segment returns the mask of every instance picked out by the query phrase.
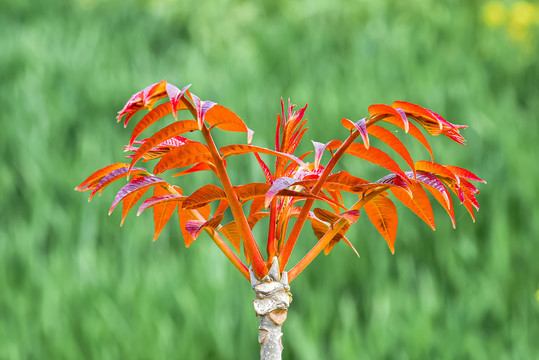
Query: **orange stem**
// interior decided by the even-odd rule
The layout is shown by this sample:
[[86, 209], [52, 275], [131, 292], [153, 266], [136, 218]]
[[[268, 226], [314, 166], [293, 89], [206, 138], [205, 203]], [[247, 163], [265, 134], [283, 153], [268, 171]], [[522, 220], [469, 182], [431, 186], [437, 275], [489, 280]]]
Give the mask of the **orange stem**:
[[[234, 218], [235, 219], [243, 241], [247, 255], [251, 262], [255, 274], [260, 280], [267, 274], [268, 270], [259, 248], [255, 241], [254, 236], [243, 211], [243, 209], [237, 198], [228, 175], [225, 168], [223, 159], [218, 151], [208, 128], [203, 124], [201, 131], [207, 144], [215, 166], [217, 175], [222, 185]], [[194, 117], [197, 118], [197, 112], [193, 105], [186, 99], [184, 94], [182, 100]]]
[[[307, 199], [299, 214], [288, 238], [279, 256], [280, 272], [283, 272], [289, 260], [293, 249], [314, 202], [314, 199]], [[355, 130], [350, 135], [345, 142], [341, 145], [324, 170], [315, 185], [311, 191], [312, 194], [317, 195], [322, 188], [328, 177], [333, 169], [347, 149], [360, 135], [359, 131]]]

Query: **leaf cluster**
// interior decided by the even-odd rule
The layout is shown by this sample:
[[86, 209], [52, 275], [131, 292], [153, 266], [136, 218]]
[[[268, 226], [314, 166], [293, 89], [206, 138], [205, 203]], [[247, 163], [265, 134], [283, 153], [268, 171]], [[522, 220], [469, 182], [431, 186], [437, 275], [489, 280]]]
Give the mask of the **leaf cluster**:
[[[124, 150], [129, 153], [130, 163], [114, 163], [95, 172], [77, 187], [77, 191], [91, 191], [90, 199], [113, 182], [128, 178], [128, 183], [119, 190], [112, 204], [110, 213], [122, 202], [122, 224], [129, 210], [152, 188], [153, 194], [139, 205], [137, 214], [152, 208], [155, 226], [154, 241], [167, 223], [176, 212], [185, 244], [188, 248], [204, 230], [242, 274], [249, 279], [248, 265], [252, 266], [257, 277], [262, 278], [267, 275], [273, 257], [278, 257], [282, 272], [286, 266], [304, 225], [308, 221], [318, 242], [289, 272], [289, 280], [294, 279], [323, 250], [327, 255], [341, 239], [356, 251], [345, 234], [358, 219], [362, 209], [385, 240], [393, 254], [398, 222], [396, 207], [389, 194], [407, 207], [434, 230], [435, 222], [429, 195], [444, 208], [455, 227], [454, 207], [451, 192], [464, 205], [473, 219], [479, 207], [476, 195], [480, 192], [471, 182], [485, 182], [469, 171], [459, 167], [435, 163], [432, 150], [421, 128], [432, 136], [443, 135], [462, 145], [466, 143], [459, 130], [467, 126], [452, 124], [431, 110], [406, 102], [398, 101], [390, 105], [379, 104], [368, 107], [369, 116], [356, 122], [346, 119], [340, 121], [349, 134], [345, 141], [333, 140], [327, 143], [312, 142], [313, 150], [300, 155], [294, 155], [307, 129], [306, 106], [296, 111], [294, 105], [281, 103], [281, 113], [277, 115], [274, 150], [253, 145], [253, 133], [234, 112], [212, 101], [203, 101], [189, 90], [189, 85], [181, 89], [163, 80], [133, 95], [116, 118], [127, 126], [135, 114], [146, 112], [135, 126]], [[264, 174], [264, 181], [232, 186], [228, 175], [227, 158], [252, 153]], [[356, 157], [384, 168], [390, 173], [373, 183], [342, 170], [333, 171], [343, 155]], [[157, 176], [168, 171], [175, 171], [175, 178], [202, 171], [212, 171], [222, 185], [205, 184], [188, 196], [181, 188]], [[430, 159], [414, 161], [404, 143], [383, 125], [397, 127], [418, 141], [430, 153]], [[211, 134], [215, 130], [246, 133], [248, 140], [243, 144], [232, 144], [217, 148]], [[269, 218], [265, 257], [251, 231], [259, 220]], [[149, 127], [171, 114], [175, 121], [142, 140], [138, 140]], [[403, 169], [391, 155], [371, 144], [372, 137], [392, 150], [408, 168]], [[140, 161], [146, 162], [151, 160], [158, 161], [151, 172], [135, 165]], [[183, 137], [194, 131], [202, 133], [203, 142]], [[264, 163], [260, 154], [268, 154], [275, 158], [274, 164]], [[232, 213], [233, 221], [222, 224], [226, 210]], [[331, 159], [324, 165], [321, 158], [328, 153]], [[352, 205], [346, 204], [345, 197], [357, 199]]]

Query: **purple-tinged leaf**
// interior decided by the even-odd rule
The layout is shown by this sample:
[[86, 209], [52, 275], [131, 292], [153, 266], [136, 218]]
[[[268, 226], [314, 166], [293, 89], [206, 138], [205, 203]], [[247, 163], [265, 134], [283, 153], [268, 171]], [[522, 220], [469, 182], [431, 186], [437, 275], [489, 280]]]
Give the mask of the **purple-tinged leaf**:
[[154, 186], [159, 184], [163, 185], [167, 184], [166, 181], [158, 177], [152, 176], [146, 176], [144, 177], [136, 178], [126, 185], [120, 189], [115, 198], [111, 207], [109, 211], [109, 215], [110, 215], [119, 202], [123, 200], [127, 196], [132, 193], [143, 189], [147, 190], [149, 187]]
[[198, 128], [202, 130], [202, 125], [205, 119], [205, 116], [208, 111], [217, 104], [215, 102], [209, 101], [201, 101], [195, 94], [191, 93], [191, 96], [193, 100], [197, 113], [197, 118]]
[[[103, 190], [105, 188], [110, 184], [115, 181], [125, 176], [130, 172], [127, 166], [115, 170], [109, 173], [109, 174], [102, 178], [98, 185], [95, 187], [90, 196], [90, 201], [96, 193]], [[146, 176], [150, 175], [146, 169], [142, 168], [134, 168], [130, 171], [132, 175]]]
[[265, 196], [265, 207], [266, 207], [270, 204], [272, 200], [280, 191], [289, 187], [299, 182], [301, 182], [301, 180], [292, 178], [285, 177], [281, 177], [281, 178], [276, 179], [270, 188], [267, 192]]
[[344, 118], [340, 121], [346, 128], [350, 129], [354, 129], [358, 130], [363, 140], [364, 145], [367, 150], [369, 149], [369, 138], [368, 136], [369, 134], [367, 130], [366, 123], [366, 118], [364, 118], [355, 123], [348, 119]]
[[[187, 90], [191, 85], [191, 84], [188, 85], [181, 89], [181, 90], [174, 85], [169, 83], [167, 83], [166, 88], [167, 94], [170, 100], [170, 103], [172, 108], [172, 112], [175, 119], [177, 120], [177, 111], [183, 109], [181, 108], [186, 109], [186, 105], [182, 102], [180, 102], [181, 97], [184, 95]], [[178, 103], [180, 106], [179, 110], [178, 108]]]
[[115, 170], [121, 168], [126, 168], [130, 165], [123, 163], [114, 163], [103, 168], [95, 172], [91, 175], [79, 185], [74, 189], [77, 191], [83, 191], [94, 190], [95, 188], [101, 181], [106, 175]]
[[192, 238], [196, 240], [202, 230], [206, 228], [210, 230], [210, 231], [214, 231], [223, 219], [223, 215], [219, 215], [214, 217], [207, 221], [197, 220], [191, 220], [187, 221], [184, 228], [188, 231]]
[[173, 194], [166, 194], [152, 197], [145, 200], [140, 206], [137, 212], [137, 217], [145, 210], [149, 208], [157, 205], [161, 205], [165, 203], [172, 203], [181, 204], [186, 197], [181, 195]]
[[401, 122], [404, 129], [407, 134], [409, 127], [409, 122], [404, 111], [400, 109], [396, 109], [388, 105], [382, 104], [376, 104], [369, 106], [368, 111], [369, 109], [369, 114], [373, 117], [381, 118], [382, 120], [388, 117], [393, 117], [397, 119]]

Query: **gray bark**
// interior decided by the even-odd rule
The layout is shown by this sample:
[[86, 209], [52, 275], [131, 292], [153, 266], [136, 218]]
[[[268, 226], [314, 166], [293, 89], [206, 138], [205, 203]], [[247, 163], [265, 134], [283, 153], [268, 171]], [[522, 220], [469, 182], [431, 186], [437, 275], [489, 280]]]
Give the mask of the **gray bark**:
[[256, 294], [253, 304], [256, 314], [259, 319], [259, 329], [258, 340], [261, 346], [260, 360], [281, 360], [283, 347], [281, 341], [282, 333], [281, 328], [287, 316], [287, 310], [292, 299], [286, 271], [279, 275], [279, 266], [277, 258], [274, 256], [270, 273], [260, 281], [256, 278], [251, 269], [251, 283]]

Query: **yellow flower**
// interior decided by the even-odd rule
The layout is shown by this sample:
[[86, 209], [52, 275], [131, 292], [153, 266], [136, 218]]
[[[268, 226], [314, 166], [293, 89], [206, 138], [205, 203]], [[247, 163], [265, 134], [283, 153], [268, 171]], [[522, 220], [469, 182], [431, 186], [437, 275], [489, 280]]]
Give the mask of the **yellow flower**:
[[483, 6], [483, 19], [486, 24], [493, 27], [499, 26], [503, 24], [506, 20], [507, 8], [503, 3], [498, 1], [493, 1], [495, 2], [490, 2]]
[[519, 1], [514, 4], [511, 8], [511, 22], [526, 27], [532, 24], [536, 21], [538, 15], [537, 10], [535, 5], [528, 2]]

